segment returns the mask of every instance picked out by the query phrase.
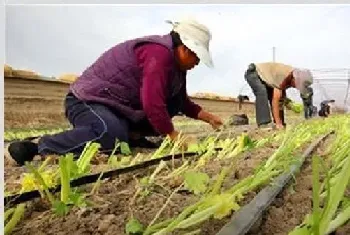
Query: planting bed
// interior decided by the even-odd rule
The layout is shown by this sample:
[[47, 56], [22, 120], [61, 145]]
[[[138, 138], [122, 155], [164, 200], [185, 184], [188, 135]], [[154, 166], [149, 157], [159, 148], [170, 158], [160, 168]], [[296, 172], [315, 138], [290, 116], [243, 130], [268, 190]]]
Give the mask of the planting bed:
[[[264, 216], [259, 231], [251, 234], [257, 235], [279, 234], [287, 234], [296, 226], [303, 222], [304, 217], [312, 211], [312, 170], [311, 159], [309, 156], [305, 161], [300, 171], [290, 183], [286, 187], [284, 191], [276, 197], [276, 199]], [[329, 136], [321, 146], [317, 149], [316, 153], [323, 155], [322, 154], [335, 138], [334, 136]]]
[[[146, 228], [149, 224], [156, 225], [169, 219], [183, 221], [178, 216], [199, 201], [204, 200], [219, 181], [220, 175], [225, 175], [212, 197], [219, 197], [217, 202], [207, 201], [207, 203], [222, 203], [226, 199], [220, 197], [228, 193], [234, 196], [238, 189], [242, 189], [242, 198], [236, 198], [237, 207], [227, 204], [222, 205], [222, 216], [217, 216], [218, 211], [203, 221], [197, 221], [191, 226], [166, 232], [161, 230], [169, 225], [155, 229], [159, 233], [150, 232], [145, 234], [217, 234], [225, 224], [230, 222], [232, 214], [249, 203], [271, 180], [283, 172], [283, 168], [299, 157], [312, 141], [332, 130], [336, 130], [336, 135], [331, 136], [317, 149], [316, 154], [330, 160], [335, 153], [329, 149], [336, 143], [346, 140], [347, 131], [341, 131], [349, 124], [345, 116], [327, 120], [316, 120], [298, 126], [285, 132], [267, 131], [256, 131], [252, 128], [246, 127], [235, 128], [230, 138], [221, 137], [229, 143], [237, 143], [229, 147], [225, 144], [222, 150], [205, 158], [200, 154], [196, 157], [186, 159], [170, 161], [161, 167], [162, 163], [157, 166], [150, 167], [109, 179], [102, 180], [97, 188], [95, 184], [84, 185], [78, 189], [81, 194], [86, 196], [89, 205], [82, 207], [74, 206], [64, 215], [59, 215], [52, 210], [53, 206], [46, 196], [43, 200], [39, 198], [26, 203], [24, 215], [13, 229], [12, 234], [130, 234], [130, 228], [125, 229], [133, 217], [138, 222], [133, 224], [135, 230], [142, 227]], [[289, 234], [304, 221], [305, 217], [313, 211], [312, 205], [314, 185], [313, 176], [314, 167], [311, 157], [306, 159], [299, 173], [295, 174], [295, 181], [289, 183], [273, 202], [263, 215], [261, 222], [255, 225], [249, 234], [253, 235], [278, 234]], [[8, 164], [5, 168], [5, 179], [7, 191], [20, 192], [22, 174], [29, 171], [24, 167], [10, 167]], [[108, 164], [108, 156], [101, 154], [94, 156], [90, 163], [91, 169], [89, 173], [96, 173], [116, 167]], [[208, 178], [205, 188], [197, 179], [203, 176], [194, 175], [194, 185], [186, 186], [185, 182], [189, 182], [185, 173], [192, 170], [200, 174], [204, 173]], [[349, 225], [346, 221], [335, 230], [335, 234], [350, 234]], [[153, 154], [155, 150], [145, 149], [134, 149], [134, 157], [137, 152], [144, 152], [145, 160]], [[265, 176], [272, 168], [279, 172], [268, 177], [268, 181], [258, 182], [260, 178]], [[250, 147], [249, 142], [244, 142], [245, 150], [238, 148], [240, 141], [249, 139], [258, 141]], [[247, 184], [248, 188], [234, 188], [250, 177], [254, 180]], [[48, 169], [59, 169], [57, 160], [49, 164]], [[144, 183], [144, 179], [149, 179], [154, 176], [152, 183]], [[208, 191], [195, 191], [201, 185]], [[185, 169], [182, 173], [174, 174], [181, 168]], [[246, 138], [241, 132], [248, 129]], [[60, 199], [60, 193], [56, 193], [56, 199]], [[253, 187], [249, 186], [254, 182], [258, 183]], [[346, 167], [346, 157], [342, 165]], [[321, 174], [320, 183], [325, 178]], [[186, 161], [190, 164], [183, 168]], [[222, 174], [229, 165], [226, 174]], [[339, 122], [343, 122], [343, 126], [339, 126]], [[40, 160], [35, 165], [40, 166]], [[345, 136], [343, 140], [338, 136]], [[265, 143], [259, 141], [266, 139]], [[92, 193], [93, 188], [98, 189]], [[329, 161], [328, 168], [332, 165]], [[348, 195], [347, 189], [344, 195]]]
[[[343, 127], [348, 128], [350, 123], [348, 118], [347, 124], [339, 127], [335, 134], [326, 139], [317, 150], [312, 157], [307, 158], [299, 173], [296, 175], [295, 179], [287, 185], [282, 193], [278, 195], [269, 209], [264, 214], [262, 220], [250, 235], [285, 234], [295, 235], [310, 234], [315, 234], [315, 230], [320, 232], [316, 234], [325, 234], [342, 235], [350, 234], [350, 224], [349, 220], [350, 216], [349, 209], [347, 204], [350, 193], [348, 185], [348, 172], [350, 151], [349, 140], [350, 132]], [[328, 176], [331, 182], [329, 191], [322, 187], [327, 184]], [[311, 215], [317, 217], [313, 222]], [[320, 188], [321, 184], [321, 191], [319, 191], [315, 188]], [[315, 159], [320, 159], [317, 164]], [[315, 175], [317, 170], [319, 177]], [[319, 182], [318, 187], [315, 181]], [[305, 220], [309, 217], [312, 220]], [[330, 201], [326, 201], [328, 196]], [[324, 197], [320, 196], [324, 193]], [[318, 214], [315, 210], [319, 210]], [[321, 162], [323, 162], [323, 168]]]
[[[51, 210], [52, 206], [47, 199], [37, 199], [27, 203], [24, 216], [14, 229], [12, 234], [70, 234], [74, 231], [74, 234], [126, 234], [126, 225], [131, 218], [136, 218], [145, 228], [156, 217], [155, 224], [168, 219], [174, 219], [189, 206], [194, 204], [204, 197], [202, 193], [193, 193], [190, 188], [182, 188], [178, 191], [173, 191], [183, 183], [184, 175], [179, 174], [169, 177], [175, 169], [180, 169], [184, 160], [171, 161], [156, 175], [154, 184], [145, 188], [139, 183], [142, 178], [152, 175], [159, 166], [140, 170], [135, 173], [123, 175], [119, 177], [102, 181], [98, 189], [94, 194], [90, 193], [95, 184], [86, 185], [79, 188], [80, 193], [86, 194], [88, 201], [92, 203], [90, 206], [82, 208], [74, 207], [64, 216], [58, 215]], [[259, 140], [272, 136], [281, 137], [276, 139], [271, 139], [265, 144], [248, 149], [244, 153], [239, 153], [230, 158], [218, 160], [219, 155], [213, 155], [199, 170], [208, 176], [209, 182], [213, 186], [224, 168], [232, 164], [231, 168], [227, 171], [219, 191], [225, 192], [243, 180], [258, 174], [257, 170], [267, 163], [272, 155], [281, 150], [281, 144], [289, 142], [283, 141], [283, 132], [278, 133], [265, 131], [250, 131], [248, 135], [252, 140]], [[310, 165], [306, 162], [301, 174], [297, 176], [297, 181], [300, 185], [294, 188], [294, 194], [288, 189], [283, 192], [268, 211], [265, 216], [257, 234], [287, 234], [292, 228], [301, 223], [303, 217], [308, 212], [306, 208], [310, 208], [310, 189], [312, 189], [312, 182], [310, 178]], [[230, 212], [220, 219], [210, 218], [186, 229], [178, 229], [165, 234], [184, 234], [193, 230], [200, 229], [198, 234], [216, 234], [224, 225], [230, 221]], [[24, 171], [24, 167], [6, 168], [5, 180], [7, 187], [18, 192], [21, 175]], [[98, 155], [92, 160], [90, 173], [99, 172], [110, 168], [107, 162], [108, 156]], [[242, 193], [243, 198], [237, 201], [238, 205], [242, 207], [250, 202], [266, 183], [262, 183]], [[306, 148], [310, 141], [306, 141], [298, 148], [291, 150], [296, 157]], [[281, 222], [289, 216], [288, 222], [283, 226], [276, 225], [276, 219]], [[149, 194], [141, 197], [145, 189], [149, 190]], [[232, 137], [239, 136], [239, 127]], [[161, 213], [157, 215], [163, 205], [167, 205]], [[192, 167], [198, 163], [200, 160], [192, 162]], [[153, 150], [141, 150], [148, 154]], [[57, 162], [49, 168], [57, 168]], [[134, 197], [141, 187], [141, 193]], [[225, 154], [230, 155], [233, 149]], [[299, 207], [295, 207], [296, 203], [300, 203]], [[283, 157], [280, 153], [279, 159]], [[170, 202], [166, 201], [171, 198]]]
[[[5, 166], [4, 176], [5, 184], [5, 192], [12, 192], [20, 188], [20, 183], [21, 175], [27, 171], [25, 167], [21, 167], [13, 166], [8, 160], [6, 157], [4, 162]], [[39, 136], [45, 134], [55, 133], [63, 130], [61, 127], [56, 129], [47, 129], [35, 131], [26, 130], [20, 131], [20, 134], [14, 134], [19, 132], [18, 131], [9, 134], [9, 141], [6, 140], [6, 134], [5, 137], [5, 155], [8, 155], [7, 146], [15, 139], [27, 138], [31, 136]], [[93, 167], [92, 169], [92, 173], [99, 172], [102, 170], [106, 170], [110, 168], [107, 163], [109, 156], [104, 154], [100, 154], [94, 158], [92, 162]], [[262, 133], [256, 132], [254, 126], [244, 126], [242, 127], [236, 127], [231, 129], [227, 129], [225, 133], [229, 133], [229, 137], [230, 136], [234, 137], [243, 132], [249, 131], [255, 135], [256, 139], [263, 135], [269, 135], [266, 133]], [[208, 135], [217, 135], [218, 133], [212, 131], [208, 132], [196, 131], [188, 131], [188, 129], [183, 129], [185, 133], [193, 135], [199, 138], [203, 138]], [[133, 155], [140, 153], [145, 154], [154, 152], [154, 149], [136, 148], [132, 149]], [[56, 169], [57, 167], [59, 156], [52, 156], [53, 160], [56, 164], [51, 166]], [[36, 157], [34, 163], [35, 165], [39, 165], [43, 159]], [[160, 139], [155, 138], [157, 142]], [[193, 129], [197, 128], [195, 126]]]
[[[49, 212], [50, 206], [42, 203], [42, 200], [34, 200], [26, 211], [25, 219], [16, 227], [13, 234], [68, 234], [74, 231], [74, 234], [125, 234], [125, 225], [130, 217], [129, 204], [137, 189], [135, 177], [140, 178], [150, 174], [154, 171], [155, 167], [148, 168], [150, 169], [141, 170], [136, 174], [128, 174], [111, 180], [107, 180], [101, 184], [98, 194], [88, 197], [97, 204], [87, 209], [73, 209], [64, 217], [59, 216]], [[169, 196], [169, 192], [179, 185], [175, 178], [165, 181], [166, 185], [164, 190], [160, 187], [155, 189], [151, 194], [142, 200], [139, 199], [133, 207], [134, 215], [140, 222], [147, 225], [152, 220]], [[273, 153], [277, 146], [271, 144], [263, 148], [254, 150], [243, 154], [243, 155], [237, 163], [236, 169], [229, 173], [223, 183], [223, 189], [229, 188], [235, 181], [249, 176], [260, 163], [265, 160]], [[160, 220], [170, 218], [177, 215], [187, 206], [197, 201], [199, 197], [188, 192], [183, 191], [176, 194], [171, 202], [159, 218]], [[208, 162], [203, 170], [212, 178], [219, 174], [223, 167], [229, 165], [232, 159], [221, 161], [213, 161]], [[216, 220], [211, 220], [201, 227], [203, 234], [215, 234], [223, 225], [227, 220], [220, 221]], [[81, 188], [84, 192], [90, 192], [93, 185], [89, 185]], [[251, 192], [242, 203], [242, 205], [247, 201], [254, 196], [255, 192]], [[165, 171], [161, 173], [164, 176], [171, 172]], [[175, 165], [180, 165], [182, 161], [177, 161]]]

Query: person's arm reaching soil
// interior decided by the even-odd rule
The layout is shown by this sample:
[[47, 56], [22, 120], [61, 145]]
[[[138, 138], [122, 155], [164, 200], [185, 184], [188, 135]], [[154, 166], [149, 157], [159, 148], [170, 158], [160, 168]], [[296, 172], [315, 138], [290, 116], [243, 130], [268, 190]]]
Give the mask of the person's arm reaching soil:
[[185, 115], [190, 118], [197, 119], [198, 119], [198, 115], [199, 113], [202, 109], [203, 108], [199, 105], [190, 100], [189, 95], [188, 97], [187, 90], [186, 92], [183, 99], [184, 104], [183, 106], [183, 110], [182, 110]]
[[210, 124], [213, 128], [214, 129], [218, 129], [223, 123], [220, 117], [206, 111], [201, 107], [197, 104], [190, 100], [190, 99], [186, 92], [184, 99], [184, 107], [183, 111], [185, 115], [191, 118], [200, 120]]
[[275, 87], [273, 91], [272, 104], [272, 113], [276, 123], [276, 127], [278, 128], [282, 128], [284, 127], [282, 121], [282, 120], [280, 116], [280, 100], [282, 97], [282, 90], [276, 88]]

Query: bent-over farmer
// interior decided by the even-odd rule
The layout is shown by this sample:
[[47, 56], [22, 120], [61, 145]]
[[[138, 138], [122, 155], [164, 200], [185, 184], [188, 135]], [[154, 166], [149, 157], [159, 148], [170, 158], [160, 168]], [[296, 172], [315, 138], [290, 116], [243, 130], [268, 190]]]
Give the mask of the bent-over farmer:
[[163, 35], [152, 35], [125, 41], [107, 50], [72, 83], [65, 99], [65, 115], [74, 128], [54, 135], [42, 136], [37, 144], [27, 141], [16, 142], [11, 144], [8, 149], [11, 156], [19, 165], [23, 165], [26, 161], [32, 161], [35, 155], [43, 156], [51, 154], [81, 153], [86, 143], [90, 141], [101, 143], [101, 149], [109, 151], [114, 148], [116, 139], [129, 143], [131, 147], [147, 142], [144, 136], [169, 136], [173, 141], [178, 138], [179, 132], [175, 130], [171, 118], [181, 113], [191, 118], [201, 120], [208, 123], [215, 129], [219, 128], [223, 122], [219, 117], [204, 110], [198, 105], [191, 101], [187, 93], [186, 84], [186, 78], [187, 72], [203, 61], [208, 67], [214, 67], [209, 50], [209, 43], [211, 39], [211, 33], [207, 27], [194, 20], [185, 20], [172, 23], [173, 27], [170, 33]]
[[307, 89], [313, 82], [313, 78], [310, 70], [294, 68], [294, 67], [280, 63], [268, 62], [264, 63], [251, 63], [245, 73], [245, 78], [252, 90], [256, 98], [255, 104], [256, 110], [256, 120], [258, 127], [270, 127], [272, 123], [271, 116], [271, 112], [273, 117], [274, 125], [271, 126], [278, 128], [276, 129], [284, 128], [285, 124], [284, 119], [284, 100], [286, 97], [286, 90], [291, 87], [293, 87], [299, 90], [301, 95], [307, 95], [308, 91]]
[[330, 104], [334, 103], [336, 101], [332, 99], [333, 100], [326, 100], [322, 101], [320, 105], [319, 116], [322, 117], [328, 117], [330, 114]]

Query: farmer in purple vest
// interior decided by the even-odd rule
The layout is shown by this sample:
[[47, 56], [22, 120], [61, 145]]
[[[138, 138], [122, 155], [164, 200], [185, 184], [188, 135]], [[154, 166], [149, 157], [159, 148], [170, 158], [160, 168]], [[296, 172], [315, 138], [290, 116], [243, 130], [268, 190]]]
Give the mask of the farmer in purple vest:
[[32, 161], [36, 154], [43, 156], [51, 154], [81, 153], [87, 142], [92, 141], [100, 143], [102, 150], [110, 151], [114, 148], [116, 139], [128, 143], [132, 147], [138, 146], [150, 147], [150, 142], [146, 141], [145, 136], [169, 136], [172, 140], [176, 140], [180, 134], [173, 128], [172, 117], [181, 113], [191, 118], [201, 120], [210, 124], [215, 130], [222, 125], [222, 120], [217, 116], [205, 111], [189, 99], [186, 88], [186, 73], [194, 67], [201, 61], [209, 67], [213, 66], [209, 48], [211, 34], [207, 27], [193, 20], [185, 20], [173, 23], [173, 29], [169, 34], [148, 36], [126, 41], [116, 45], [103, 53], [91, 66], [87, 68], [71, 86], [65, 100], [65, 115], [74, 128], [54, 135], [48, 135], [39, 139], [38, 144], [28, 141], [13, 142], [8, 149], [12, 159], [19, 165], [23, 165], [27, 161]]

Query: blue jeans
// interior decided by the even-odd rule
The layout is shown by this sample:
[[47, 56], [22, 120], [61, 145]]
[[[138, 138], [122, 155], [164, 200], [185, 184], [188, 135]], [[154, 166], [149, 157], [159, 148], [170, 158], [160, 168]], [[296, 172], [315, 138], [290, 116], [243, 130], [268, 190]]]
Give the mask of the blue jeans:
[[86, 143], [90, 141], [101, 143], [101, 150], [109, 151], [114, 149], [116, 138], [120, 141], [129, 142], [129, 132], [133, 130], [137, 130], [141, 132], [145, 135], [154, 136], [156, 135], [149, 123], [146, 120], [138, 124], [132, 124], [124, 117], [112, 109], [102, 104], [96, 103], [84, 102], [76, 98], [72, 93], [68, 93], [65, 100], [65, 115], [74, 128], [57, 134], [43, 136], [39, 141], [38, 145], [39, 155], [56, 154], [64, 154], [69, 153], [80, 154], [84, 148]]
[[[273, 88], [267, 85], [260, 77], [257, 72], [254, 64], [250, 64], [248, 69], [245, 73], [245, 79], [251, 88], [256, 98], [255, 104], [256, 116], [256, 121], [258, 126], [271, 123], [272, 121], [271, 116], [272, 108], [272, 104]], [[283, 125], [285, 125], [284, 119], [283, 98], [279, 104], [280, 115]], [[285, 90], [283, 93], [283, 97], [285, 97]]]

